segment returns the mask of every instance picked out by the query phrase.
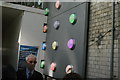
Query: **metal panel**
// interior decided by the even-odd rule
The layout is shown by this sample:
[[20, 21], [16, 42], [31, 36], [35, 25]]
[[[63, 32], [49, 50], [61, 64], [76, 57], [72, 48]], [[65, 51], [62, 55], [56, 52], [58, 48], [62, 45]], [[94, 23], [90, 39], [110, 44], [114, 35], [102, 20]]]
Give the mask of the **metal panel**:
[[30, 12], [26, 12], [25, 10], [23, 17], [21, 27], [21, 32], [20, 45], [35, 46], [37, 46], [39, 48], [37, 57], [38, 59], [37, 58], [38, 61], [36, 65], [36, 70], [42, 73], [42, 69], [40, 69], [40, 63], [41, 59], [44, 59], [44, 53], [43, 53], [41, 48], [42, 46], [42, 42], [46, 40], [46, 34], [42, 32], [43, 24], [46, 23], [47, 19], [47, 17], [43, 15]]
[[61, 2], [61, 6], [60, 9], [55, 8], [55, 2], [46, 3], [49, 4], [47, 6], [49, 9], [49, 15], [48, 19], [49, 19], [56, 16], [61, 14], [67, 11], [68, 10], [72, 9], [73, 7], [78, 6], [83, 3], [81, 2]]
[[[65, 74], [65, 70], [66, 66], [70, 64], [74, 66], [74, 72], [78, 73], [83, 77], [84, 77], [85, 67], [86, 48], [87, 28], [87, 11], [87, 7], [88, 3], [84, 3], [70, 10], [49, 20], [48, 21], [48, 25], [47, 42], [47, 46], [45, 58], [46, 63], [44, 71], [44, 74], [55, 78], [63, 78], [63, 77]], [[70, 38], [74, 38], [76, 43], [75, 49], [71, 50], [67, 47], [67, 43]], [[69, 17], [71, 13], [76, 13], [77, 15], [77, 21], [74, 25], [69, 22]], [[57, 64], [56, 71], [51, 73], [50, 70], [50, 65], [53, 61], [54, 62]], [[57, 50], [53, 50], [51, 46], [51, 45], [53, 41], [57, 41], [59, 45]], [[53, 27], [54, 21], [55, 21], [58, 20], [60, 21], [60, 26], [58, 30], [57, 30]]]

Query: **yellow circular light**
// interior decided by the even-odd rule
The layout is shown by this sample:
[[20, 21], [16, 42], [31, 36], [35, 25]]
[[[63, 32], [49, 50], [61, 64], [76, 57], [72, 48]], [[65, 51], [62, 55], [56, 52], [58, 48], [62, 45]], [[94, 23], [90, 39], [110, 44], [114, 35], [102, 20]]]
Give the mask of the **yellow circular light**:
[[56, 50], [58, 46], [58, 42], [54, 41], [52, 44], [52, 49]]

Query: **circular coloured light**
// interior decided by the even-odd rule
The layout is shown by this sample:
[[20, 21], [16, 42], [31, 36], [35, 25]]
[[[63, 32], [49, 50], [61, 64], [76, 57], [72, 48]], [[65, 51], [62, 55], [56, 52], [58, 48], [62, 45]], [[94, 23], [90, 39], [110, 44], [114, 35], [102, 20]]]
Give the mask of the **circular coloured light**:
[[47, 31], [47, 25], [44, 25], [43, 28], [43, 33], [46, 33]]
[[45, 50], [46, 48], [46, 43], [43, 42], [42, 45], [42, 50]]
[[55, 4], [55, 6], [58, 10], [61, 6], [61, 4], [59, 0], [57, 0]]
[[73, 72], [73, 66], [71, 65], [67, 65], [66, 70], [67, 75], [68, 74], [72, 72]]
[[55, 71], [56, 67], [56, 63], [52, 63], [50, 66], [50, 70]]
[[75, 40], [74, 39], [70, 39], [67, 44], [68, 48], [70, 49], [74, 49], [75, 45]]
[[52, 44], [52, 49], [55, 50], [56, 50], [58, 46], [58, 42], [54, 41]]
[[43, 60], [41, 60], [40, 64], [40, 68], [44, 68], [45, 66], [45, 61]]
[[54, 28], [57, 29], [58, 29], [60, 25], [59, 21], [55, 21], [54, 24]]
[[69, 22], [72, 24], [74, 24], [75, 23], [77, 19], [76, 14], [71, 14], [69, 18]]
[[40, 0], [38, 1], [38, 5], [41, 5], [42, 3], [42, 1]]
[[47, 16], [49, 13], [49, 9], [47, 7], [44, 12], [45, 15]]

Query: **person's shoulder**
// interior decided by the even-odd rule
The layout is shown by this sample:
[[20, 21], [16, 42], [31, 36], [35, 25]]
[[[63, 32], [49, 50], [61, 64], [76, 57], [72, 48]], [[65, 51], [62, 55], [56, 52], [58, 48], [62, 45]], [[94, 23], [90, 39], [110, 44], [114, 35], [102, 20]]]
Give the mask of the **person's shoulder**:
[[38, 75], [42, 75], [41, 76], [43, 75], [39, 72], [35, 70], [34, 72]]
[[43, 80], [43, 75], [39, 72], [35, 70], [34, 72], [37, 77], [35, 78], [42, 80]]
[[19, 69], [16, 71], [19, 73], [25, 72], [25, 68], [21, 69], [23, 68]]

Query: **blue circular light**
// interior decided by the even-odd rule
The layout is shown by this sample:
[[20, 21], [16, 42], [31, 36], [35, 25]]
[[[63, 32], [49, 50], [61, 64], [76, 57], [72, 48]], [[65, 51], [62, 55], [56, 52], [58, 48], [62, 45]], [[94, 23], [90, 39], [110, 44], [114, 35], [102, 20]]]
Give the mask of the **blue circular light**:
[[42, 43], [42, 50], [45, 50], [46, 48], [46, 44], [44, 43]]

